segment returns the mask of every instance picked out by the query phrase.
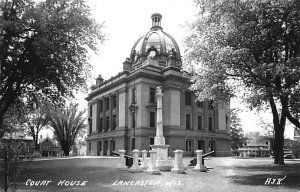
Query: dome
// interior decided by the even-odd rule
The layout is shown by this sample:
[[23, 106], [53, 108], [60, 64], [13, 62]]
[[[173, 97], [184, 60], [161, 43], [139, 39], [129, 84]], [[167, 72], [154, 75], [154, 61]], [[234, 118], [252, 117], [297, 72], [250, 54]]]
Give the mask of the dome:
[[164, 57], [166, 58], [167, 56], [171, 54], [177, 58], [175, 59], [181, 60], [180, 51], [178, 45], [173, 37], [167, 33], [163, 31], [162, 27], [161, 26], [161, 21], [162, 17], [160, 13], [155, 13], [151, 15], [152, 23], [152, 27], [151, 27], [149, 32], [148, 32], [143, 36], [138, 39], [134, 45], [131, 51], [130, 57], [131, 61], [135, 63], [139, 61], [139, 59], [144, 59], [150, 55], [150, 56], [154, 56], [161, 59]]

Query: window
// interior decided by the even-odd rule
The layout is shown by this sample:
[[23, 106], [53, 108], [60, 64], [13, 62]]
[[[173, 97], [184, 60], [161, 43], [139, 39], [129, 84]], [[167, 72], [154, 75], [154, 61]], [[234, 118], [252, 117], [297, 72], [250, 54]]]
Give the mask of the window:
[[135, 126], [135, 112], [132, 112], [132, 128], [136, 127]]
[[203, 153], [205, 153], [205, 140], [198, 140], [198, 150], [203, 150]]
[[133, 151], [135, 148], [135, 138], [132, 138], [132, 143], [131, 141], [132, 146], [131, 147]]
[[149, 102], [152, 103], [156, 102], [155, 101], [155, 88], [150, 88], [150, 98]]
[[190, 140], [186, 140], [186, 151], [192, 151], [192, 141]]
[[112, 102], [113, 108], [116, 108], [117, 103], [117, 99], [116, 95], [113, 95], [112, 98]]
[[213, 131], [213, 124], [212, 117], [209, 117], [208, 121], [209, 120], [208, 124], [209, 130], [209, 131]]
[[155, 127], [155, 112], [151, 111], [150, 112], [150, 127]]
[[202, 130], [202, 116], [198, 116], [198, 130]]
[[92, 105], [90, 105], [90, 117], [92, 117], [92, 111], [93, 113]]
[[109, 108], [109, 98], [108, 97], [106, 98], [105, 99], [106, 110], [109, 110], [110, 106]]
[[100, 105], [99, 108], [100, 112], [103, 112], [103, 100], [100, 100], [99, 105]]
[[100, 133], [102, 131], [103, 127], [103, 118], [100, 118], [99, 127]]
[[215, 102], [213, 100], [209, 100], [208, 108], [211, 110], [215, 109], [214, 108], [213, 103]]
[[191, 121], [190, 117], [190, 114], [186, 114], [186, 129], [191, 129], [190, 119]]
[[185, 91], [185, 104], [187, 105], [191, 105], [191, 92], [189, 91]]
[[203, 108], [203, 101], [197, 101], [197, 107]]
[[114, 140], [110, 140], [110, 151], [114, 151], [115, 149], [115, 141]]
[[116, 115], [113, 115], [113, 124], [112, 129], [114, 130], [116, 127]]
[[89, 152], [91, 152], [91, 142], [89, 142]]
[[110, 129], [109, 128], [109, 126], [110, 120], [108, 115], [106, 118], [106, 130]]
[[154, 137], [150, 137], [150, 142], [149, 140], [150, 144], [150, 145], [154, 145]]
[[133, 88], [132, 91], [132, 103], [135, 103], [136, 97], [135, 99], [136, 94], [135, 96], [136, 92], [135, 94], [136, 91], [135, 90], [137, 89]]

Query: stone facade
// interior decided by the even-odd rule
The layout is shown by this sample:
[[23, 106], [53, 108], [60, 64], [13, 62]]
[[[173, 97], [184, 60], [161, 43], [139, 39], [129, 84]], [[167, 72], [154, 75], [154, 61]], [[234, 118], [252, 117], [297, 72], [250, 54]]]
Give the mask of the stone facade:
[[189, 80], [190, 76], [185, 73], [181, 72], [181, 60], [180, 51], [176, 42], [171, 36], [163, 31], [160, 25], [161, 18], [161, 14], [152, 14], [152, 26], [149, 32], [135, 43], [130, 55], [123, 64], [123, 71], [110, 79], [104, 82], [100, 75], [87, 98], [89, 110], [89, 128], [87, 140], [87, 155], [110, 155], [111, 151], [125, 149], [126, 153], [130, 153], [134, 148], [141, 150], [145, 149], [149, 151], [150, 145], [154, 145], [154, 139], [156, 131], [156, 88], [161, 85], [163, 94], [163, 130], [166, 142], [166, 145], [170, 145], [168, 154], [173, 155], [174, 150], [179, 149], [184, 151], [184, 156], [193, 156], [195, 150], [202, 149], [205, 153], [211, 150], [215, 150], [217, 156], [224, 156], [231, 155], [230, 146], [231, 141], [230, 136], [230, 122], [228, 118], [229, 105], [222, 109], [216, 107], [212, 107], [211, 101], [207, 100], [200, 102], [196, 101], [196, 96], [189, 90], [190, 84]]

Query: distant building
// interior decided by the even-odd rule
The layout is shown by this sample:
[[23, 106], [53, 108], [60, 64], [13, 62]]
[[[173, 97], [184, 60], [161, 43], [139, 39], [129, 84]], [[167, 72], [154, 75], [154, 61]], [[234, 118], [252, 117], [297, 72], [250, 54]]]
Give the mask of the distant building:
[[52, 139], [47, 136], [46, 138], [40, 138], [39, 143], [39, 151], [40, 153], [43, 157], [56, 156], [58, 155], [60, 151], [60, 147], [58, 145], [56, 140], [54, 139]]
[[196, 149], [202, 149], [206, 152], [211, 151], [215, 151], [217, 156], [226, 156], [231, 155], [231, 145], [229, 113], [229, 102], [226, 107], [218, 109], [212, 105], [213, 100], [207, 100], [198, 102], [194, 93], [189, 90], [191, 84], [189, 75], [181, 71], [182, 62], [179, 48], [174, 38], [162, 30], [161, 23], [162, 16], [156, 13], [152, 15], [152, 27], [145, 35], [139, 38], [133, 46], [130, 55], [123, 64], [123, 71], [117, 75], [108, 80], [104, 81], [100, 75], [97, 79], [95, 84], [87, 97], [89, 113], [89, 129], [87, 139], [87, 155], [111, 155], [111, 151], [125, 149], [128, 154], [135, 148], [142, 150], [144, 149], [149, 150], [154, 141], [156, 126], [156, 88], [162, 85], [163, 97], [163, 113], [164, 135], [171, 154], [176, 149], [184, 150], [184, 156], [193, 156]]

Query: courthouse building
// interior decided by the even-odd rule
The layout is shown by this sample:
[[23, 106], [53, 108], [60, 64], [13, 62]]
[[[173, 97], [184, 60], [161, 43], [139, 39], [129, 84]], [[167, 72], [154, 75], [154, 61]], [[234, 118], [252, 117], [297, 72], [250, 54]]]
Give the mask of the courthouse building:
[[87, 155], [111, 155], [111, 151], [125, 149], [128, 154], [135, 148], [142, 150], [150, 150], [150, 145], [154, 144], [154, 139], [156, 132], [156, 88], [162, 85], [163, 99], [163, 130], [166, 142], [169, 146], [169, 154], [172, 155], [172, 151], [179, 149], [183, 150], [185, 156], [193, 156], [196, 149], [202, 149], [206, 152], [214, 150], [217, 156], [226, 156], [231, 155], [230, 121], [228, 116], [229, 106], [221, 109], [214, 108], [210, 100], [198, 102], [194, 93], [189, 90], [191, 84], [189, 75], [181, 71], [182, 62], [180, 50], [174, 38], [163, 30], [161, 23], [162, 16], [156, 13], [151, 16], [152, 22], [152, 26], [148, 32], [134, 43], [130, 55], [123, 64], [123, 71], [110, 79], [105, 81], [99, 75], [87, 98], [89, 109], [89, 127], [87, 141]]

